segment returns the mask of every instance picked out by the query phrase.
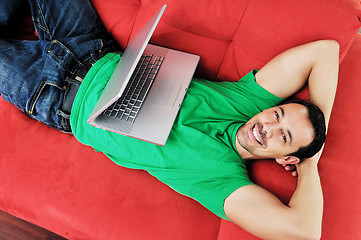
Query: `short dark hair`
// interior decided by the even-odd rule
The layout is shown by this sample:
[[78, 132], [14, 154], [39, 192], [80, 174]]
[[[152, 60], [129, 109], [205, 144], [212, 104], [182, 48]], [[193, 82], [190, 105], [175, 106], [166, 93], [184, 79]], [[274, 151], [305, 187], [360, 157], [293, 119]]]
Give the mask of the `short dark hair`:
[[290, 104], [293, 103], [302, 105], [306, 107], [308, 111], [308, 118], [313, 126], [314, 134], [314, 138], [312, 142], [307, 146], [301, 147], [295, 152], [287, 155], [298, 157], [300, 160], [314, 156], [318, 152], [319, 152], [323, 145], [325, 141], [326, 137], [326, 128], [324, 115], [320, 108], [315, 104], [310, 101], [306, 100], [298, 99], [290, 99], [292, 100], [287, 100], [280, 103], [280, 105]]

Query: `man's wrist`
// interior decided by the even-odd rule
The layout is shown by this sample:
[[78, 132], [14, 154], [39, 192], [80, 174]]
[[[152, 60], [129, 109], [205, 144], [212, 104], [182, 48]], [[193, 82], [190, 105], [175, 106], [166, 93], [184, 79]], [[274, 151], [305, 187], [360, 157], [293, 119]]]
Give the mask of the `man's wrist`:
[[296, 165], [298, 175], [300, 176], [303, 172], [304, 173], [311, 171], [318, 171], [317, 162], [315, 161], [309, 160], [305, 160], [301, 163]]

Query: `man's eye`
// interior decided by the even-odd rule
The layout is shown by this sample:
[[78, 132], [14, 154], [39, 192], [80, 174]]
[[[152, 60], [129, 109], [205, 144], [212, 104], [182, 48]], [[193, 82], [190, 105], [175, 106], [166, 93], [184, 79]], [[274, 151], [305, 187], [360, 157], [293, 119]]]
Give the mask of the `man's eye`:
[[283, 132], [282, 134], [282, 137], [285, 143], [286, 143], [287, 139], [286, 140], [286, 136]]
[[275, 111], [275, 116], [277, 120], [278, 122], [279, 120], [279, 115], [277, 111]]

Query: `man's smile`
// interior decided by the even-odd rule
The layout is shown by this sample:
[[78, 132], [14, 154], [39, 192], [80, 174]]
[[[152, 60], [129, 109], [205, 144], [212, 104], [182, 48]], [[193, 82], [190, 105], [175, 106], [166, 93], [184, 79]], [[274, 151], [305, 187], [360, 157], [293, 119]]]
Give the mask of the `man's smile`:
[[260, 124], [255, 123], [249, 130], [248, 133], [250, 140], [262, 146], [264, 146], [265, 142], [265, 138], [264, 137], [260, 132]]

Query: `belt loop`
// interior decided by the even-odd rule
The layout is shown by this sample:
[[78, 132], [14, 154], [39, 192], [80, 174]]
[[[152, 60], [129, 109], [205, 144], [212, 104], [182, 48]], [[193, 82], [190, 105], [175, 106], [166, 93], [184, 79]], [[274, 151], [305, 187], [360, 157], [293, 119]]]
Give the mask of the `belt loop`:
[[88, 62], [83, 64], [79, 64], [78, 68], [75, 72], [75, 74], [70, 77], [66, 77], [65, 81], [68, 84], [64, 94], [63, 103], [61, 109], [58, 113], [60, 115], [64, 117], [65, 118], [69, 119], [70, 117], [72, 106], [76, 96], [78, 90], [83, 80], [91, 67], [91, 63]]
[[91, 52], [90, 55], [94, 63], [95, 62], [98, 60], [98, 59], [95, 53], [96, 52]]
[[61, 116], [66, 119], [70, 119], [70, 115], [65, 113], [61, 110], [58, 110], [57, 114]]
[[62, 117], [62, 127], [63, 127], [62, 131], [66, 133], [72, 133], [72, 132], [70, 124], [70, 115], [69, 118], [67, 118], [63, 116]]
[[[67, 77], [66, 77], [65, 81], [68, 83], [78, 86], [81, 86], [79, 85], [83, 82], [81, 81], [80, 81], [76, 78], [79, 76], [75, 76], [75, 79], [74, 79]], [[82, 78], [81, 80], [83, 80]]]
[[78, 84], [74, 84], [70, 83], [69, 82], [68, 87], [65, 93], [63, 101], [62, 110], [63, 111], [60, 111], [66, 115], [64, 116], [65, 118], [67, 114], [64, 113], [65, 112], [70, 114], [71, 112], [72, 106], [76, 96], [78, 90], [80, 85], [78, 82]]

